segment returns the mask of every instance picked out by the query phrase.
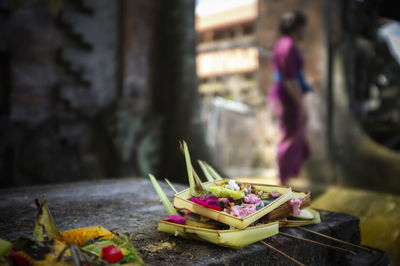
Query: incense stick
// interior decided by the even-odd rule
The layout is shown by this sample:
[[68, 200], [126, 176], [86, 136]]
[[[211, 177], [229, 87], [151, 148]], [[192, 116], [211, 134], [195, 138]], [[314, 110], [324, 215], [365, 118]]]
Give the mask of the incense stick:
[[311, 243], [319, 245], [330, 248], [338, 250], [343, 252], [353, 254], [351, 255], [356, 255], [356, 253], [350, 250], [345, 249], [330, 245], [322, 243], [312, 240], [295, 236], [281, 232], [277, 233], [283, 236], [295, 239], [300, 240]]
[[313, 231], [309, 229], [302, 227], [297, 227], [297, 228], [307, 232], [312, 233], [319, 236], [332, 240], [337, 242], [351, 246], [357, 248], [361, 249], [368, 252], [372, 252], [372, 250], [355, 244], [342, 240], [325, 235], [318, 232]]
[[175, 194], [179, 193], [177, 191], [170, 181], [166, 178], [163, 179], [166, 181], [166, 182], [175, 193]]
[[301, 266], [305, 266], [306, 265], [298, 261], [281, 251], [270, 245], [263, 241], [258, 241], [262, 244], [276, 252], [289, 260], [296, 264]]

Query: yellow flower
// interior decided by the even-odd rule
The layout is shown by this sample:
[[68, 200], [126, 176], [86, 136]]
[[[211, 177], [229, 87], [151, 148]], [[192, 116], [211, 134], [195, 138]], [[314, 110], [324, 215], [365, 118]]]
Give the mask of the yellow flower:
[[56, 239], [63, 242], [67, 244], [69, 243], [73, 243], [78, 246], [82, 246], [83, 245], [89, 240], [93, 238], [97, 238], [101, 237], [103, 239], [110, 239], [114, 236], [113, 235], [110, 231], [110, 233], [106, 233], [99, 230], [95, 229], [86, 230], [82, 228], [79, 228], [75, 229], [70, 229], [67, 231], [61, 233]]

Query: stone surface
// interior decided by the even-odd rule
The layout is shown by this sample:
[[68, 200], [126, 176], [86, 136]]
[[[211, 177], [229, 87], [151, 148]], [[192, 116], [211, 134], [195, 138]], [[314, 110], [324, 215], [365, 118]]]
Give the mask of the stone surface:
[[[381, 193], [372, 191], [346, 188], [340, 187], [332, 187], [313, 202], [312, 207], [319, 208], [323, 207], [327, 210], [337, 212], [344, 212], [359, 217], [360, 221], [361, 241], [362, 244], [375, 247], [384, 250], [388, 255], [391, 265], [400, 265], [400, 252], [399, 248], [400, 244], [400, 214], [399, 210], [400, 204], [400, 196], [386, 193]], [[336, 200], [332, 201], [333, 196]]]
[[[166, 214], [148, 179], [129, 178], [125, 179], [75, 183], [47, 186], [29, 187], [14, 189], [4, 189], [0, 191], [0, 237], [10, 240], [32, 233], [34, 219], [36, 212], [33, 202], [34, 198], [41, 198], [42, 194], [47, 194], [47, 204], [60, 230], [100, 224], [109, 229], [114, 231], [133, 234], [133, 243], [146, 263], [150, 265], [186, 265], [190, 264], [199, 265], [288, 265], [290, 262], [258, 243], [249, 246], [240, 250], [232, 250], [207, 243], [183, 239], [157, 232], [157, 220], [165, 218]], [[343, 253], [300, 241], [278, 236], [275, 238], [284, 245], [280, 248], [270, 240], [266, 241], [307, 265], [387, 265], [388, 261], [384, 252], [377, 250], [370, 254], [356, 249], [357, 256], [343, 254]], [[313, 230], [355, 243], [360, 243], [359, 220], [355, 217], [341, 213], [321, 212], [323, 223], [308, 227]], [[297, 229], [283, 229], [282, 231], [295, 235], [318, 240], [319, 238]], [[174, 193], [163, 181], [160, 185], [171, 199]], [[184, 186], [176, 185], [177, 190], [182, 190]], [[329, 244], [336, 244], [325, 240]]]

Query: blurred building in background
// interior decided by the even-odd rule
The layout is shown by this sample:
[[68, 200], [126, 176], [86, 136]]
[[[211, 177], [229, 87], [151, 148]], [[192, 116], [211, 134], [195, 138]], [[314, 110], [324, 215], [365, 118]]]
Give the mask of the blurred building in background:
[[260, 96], [257, 83], [259, 59], [259, 55], [256, 40], [256, 22], [258, 18], [258, 4], [256, 1], [242, 6], [236, 7], [212, 14], [196, 17], [197, 47], [197, 73], [200, 80], [199, 90], [205, 100], [215, 96], [219, 96], [232, 99], [250, 105], [257, 105], [260, 101]]
[[196, 16], [197, 50], [197, 72], [199, 79], [199, 91], [202, 97], [203, 107], [202, 116], [206, 134], [206, 140], [212, 151], [217, 162], [224, 171], [231, 175], [245, 174], [250, 169], [256, 167], [255, 163], [257, 159], [256, 149], [258, 130], [256, 114], [258, 108], [263, 102], [263, 96], [259, 89], [258, 81], [259, 63], [259, 53], [256, 40], [256, 22], [258, 18], [258, 5], [257, 0], [243, 5], [233, 7], [209, 14]]

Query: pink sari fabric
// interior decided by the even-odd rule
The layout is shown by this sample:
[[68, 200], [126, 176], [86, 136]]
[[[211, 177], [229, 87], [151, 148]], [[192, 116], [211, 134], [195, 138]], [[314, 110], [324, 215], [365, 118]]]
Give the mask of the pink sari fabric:
[[279, 72], [281, 77], [280, 81], [275, 81], [270, 93], [271, 106], [279, 121], [281, 137], [278, 149], [278, 159], [279, 175], [282, 183], [286, 183], [289, 178], [298, 175], [304, 161], [308, 158], [310, 154], [306, 136], [305, 124], [300, 119], [301, 108], [291, 97], [284, 86], [284, 80], [289, 79], [296, 79], [296, 75], [298, 71], [302, 70], [303, 66], [303, 59], [299, 51], [292, 40], [289, 36], [283, 36], [277, 42], [273, 51], [273, 65], [274, 71]]

